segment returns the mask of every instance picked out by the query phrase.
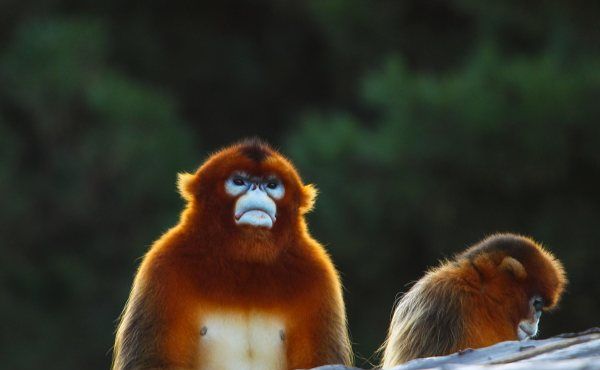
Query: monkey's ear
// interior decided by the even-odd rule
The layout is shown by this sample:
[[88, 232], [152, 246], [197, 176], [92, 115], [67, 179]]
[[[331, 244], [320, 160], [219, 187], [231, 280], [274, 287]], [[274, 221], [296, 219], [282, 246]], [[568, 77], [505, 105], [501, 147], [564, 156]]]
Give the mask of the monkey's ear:
[[177, 184], [180, 195], [187, 201], [191, 201], [193, 198], [195, 183], [195, 175], [188, 173], [184, 172], [178, 174], [178, 179]]
[[511, 257], [506, 256], [502, 261], [498, 267], [503, 270], [510, 272], [517, 280], [523, 280], [527, 277], [527, 273], [523, 265], [517, 260]]
[[312, 210], [318, 193], [317, 189], [313, 184], [309, 184], [304, 186], [302, 190], [303, 194], [303, 198], [300, 206], [300, 210], [301, 214], [305, 214]]

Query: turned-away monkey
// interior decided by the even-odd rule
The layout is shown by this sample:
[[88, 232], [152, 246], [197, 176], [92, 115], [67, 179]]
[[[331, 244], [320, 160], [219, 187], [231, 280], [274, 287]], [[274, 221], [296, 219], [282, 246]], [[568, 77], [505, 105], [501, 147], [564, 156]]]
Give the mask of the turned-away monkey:
[[513, 234], [498, 234], [487, 238], [428, 272], [399, 300], [392, 318], [387, 339], [383, 346], [383, 368], [392, 367], [415, 358], [444, 355], [468, 348], [477, 348], [508, 340], [521, 340], [536, 335], [541, 312], [555, 307], [564, 289], [566, 278], [562, 265], [553, 255], [531, 239]]
[[179, 190], [188, 203], [177, 224], [156, 241], [144, 258], [135, 278], [131, 292], [118, 327], [114, 349], [113, 370], [155, 369], [236, 370], [278, 370], [314, 367], [334, 363], [350, 364], [352, 355], [347, 330], [345, 309], [338, 274], [324, 248], [310, 236], [303, 215], [312, 208], [316, 190], [310, 185], [304, 185], [292, 164], [280, 154], [259, 140], [246, 140], [213, 154], [194, 174], [181, 174], [179, 180]]

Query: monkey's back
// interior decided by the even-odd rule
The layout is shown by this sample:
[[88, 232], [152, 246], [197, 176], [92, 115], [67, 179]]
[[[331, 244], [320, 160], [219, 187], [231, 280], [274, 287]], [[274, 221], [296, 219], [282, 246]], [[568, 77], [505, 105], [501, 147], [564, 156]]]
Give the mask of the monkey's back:
[[464, 297], [470, 293], [456, 286], [456, 277], [438, 269], [436, 272], [430, 272], [401, 297], [394, 311], [387, 340], [384, 344], [383, 367], [390, 367], [417, 358], [453, 353], [460, 345], [461, 340], [464, 336]]

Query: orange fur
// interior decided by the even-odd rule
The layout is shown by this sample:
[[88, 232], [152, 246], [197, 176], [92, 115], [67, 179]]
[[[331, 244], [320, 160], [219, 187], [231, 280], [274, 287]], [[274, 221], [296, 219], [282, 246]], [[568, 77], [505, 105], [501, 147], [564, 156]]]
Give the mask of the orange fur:
[[467, 348], [480, 348], [502, 341], [518, 339], [517, 330], [520, 321], [528, 318], [531, 313], [530, 299], [538, 294], [544, 301], [544, 311], [555, 307], [564, 289], [566, 278], [562, 265], [552, 254], [530, 239], [512, 234], [499, 234], [487, 238], [448, 261], [429, 271], [400, 299], [394, 313], [386, 342], [382, 347], [384, 368], [391, 367], [415, 358], [449, 354]]
[[[155, 242], [141, 264], [117, 332], [113, 370], [158, 368], [163, 369], [202, 369], [203, 350], [199, 333], [204, 316], [211, 312], [232, 311], [245, 313], [255, 311], [265, 312], [282, 318], [286, 325], [285, 344], [287, 368], [308, 368], [331, 363], [350, 363], [351, 353], [347, 332], [344, 303], [338, 274], [324, 248], [309, 235], [303, 215], [311, 209], [316, 192], [312, 186], [304, 185], [291, 163], [264, 143], [253, 140], [239, 143], [215, 153], [193, 174], [180, 174], [178, 185], [187, 205], [178, 224]], [[226, 194], [223, 183], [235, 171], [243, 171], [252, 175], [277, 175], [285, 186], [285, 196], [277, 202], [277, 220], [271, 229], [236, 225], [233, 218], [234, 198]]]

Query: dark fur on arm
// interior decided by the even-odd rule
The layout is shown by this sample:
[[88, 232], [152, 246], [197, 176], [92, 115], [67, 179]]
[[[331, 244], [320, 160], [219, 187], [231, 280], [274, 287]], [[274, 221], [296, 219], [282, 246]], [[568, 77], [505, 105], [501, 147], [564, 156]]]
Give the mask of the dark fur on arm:
[[343, 364], [347, 366], [351, 366], [353, 362], [353, 356], [349, 336], [346, 327], [346, 323], [344, 318], [338, 315], [336, 311], [332, 311], [324, 314], [329, 316], [328, 320], [330, 324], [322, 334], [320, 340], [321, 344], [317, 351], [320, 352], [319, 357], [323, 359], [325, 364]]
[[159, 355], [159, 343], [158, 343], [160, 323], [156, 305], [150, 304], [152, 300], [148, 289], [142, 289], [143, 283], [136, 281], [121, 317], [117, 332], [114, 348], [112, 370], [171, 369]]

